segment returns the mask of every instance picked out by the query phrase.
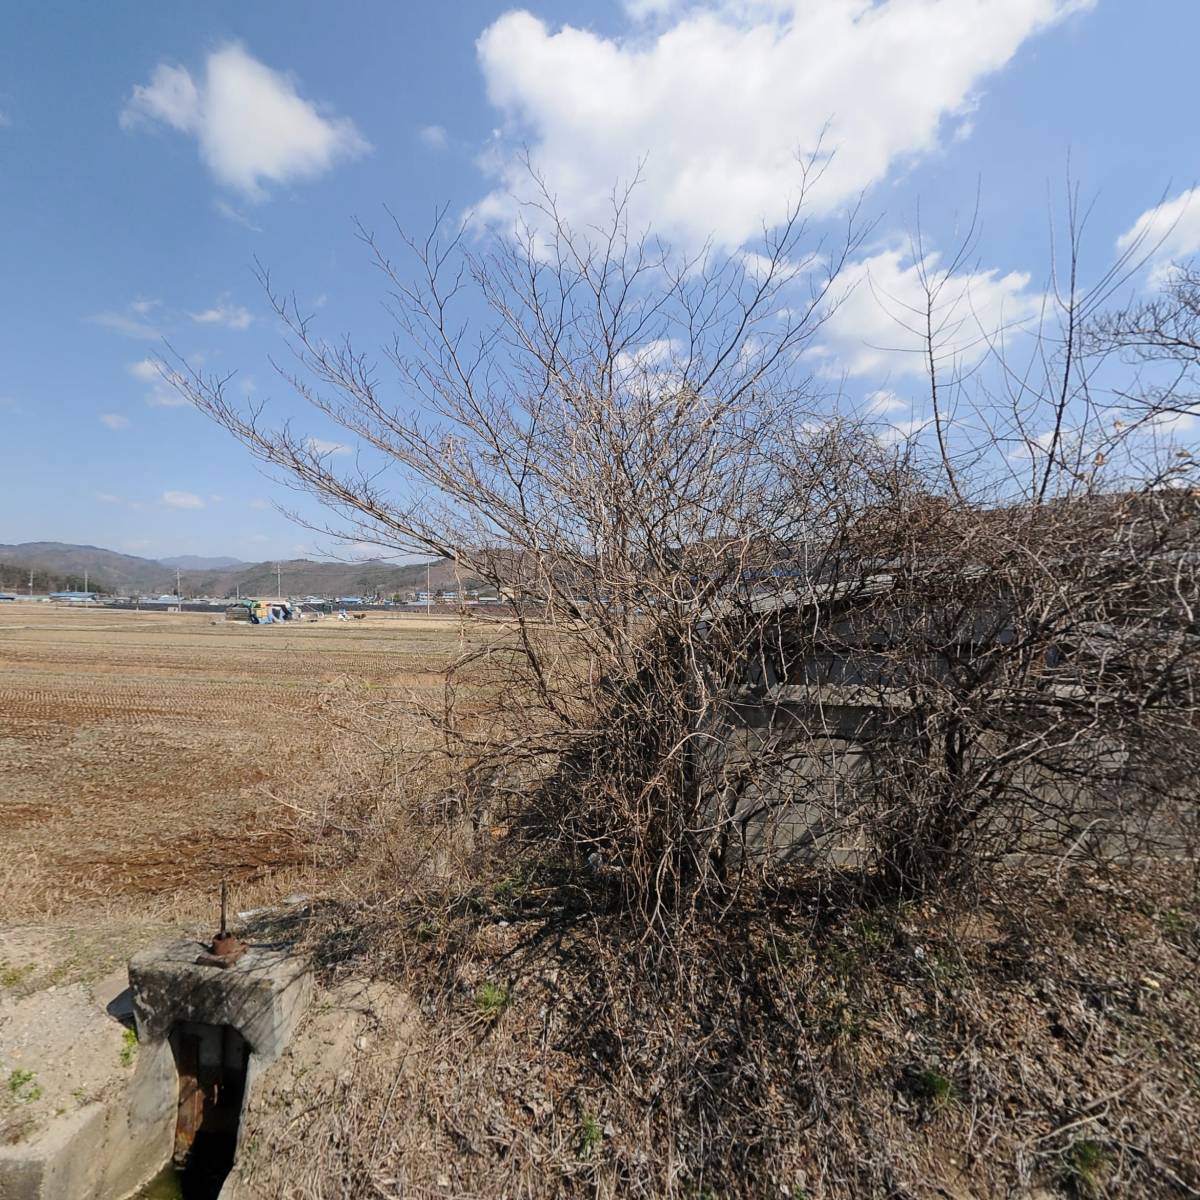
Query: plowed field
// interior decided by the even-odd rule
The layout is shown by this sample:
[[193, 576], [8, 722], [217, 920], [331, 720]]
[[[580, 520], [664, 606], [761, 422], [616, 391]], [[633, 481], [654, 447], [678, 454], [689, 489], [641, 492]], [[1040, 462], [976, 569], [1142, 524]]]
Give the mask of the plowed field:
[[364, 680], [381, 689], [437, 688], [459, 633], [456, 621], [371, 615], [362, 621], [270, 626], [228, 625], [206, 614], [133, 613], [21, 603], [0, 608], [0, 918], [19, 919], [93, 907], [111, 910], [157, 903], [169, 907], [212, 892], [223, 873], [242, 884], [285, 879], [302, 864], [303, 848], [280, 832], [279, 811], [269, 797], [322, 770], [322, 726], [313, 717], [319, 692], [341, 677]]

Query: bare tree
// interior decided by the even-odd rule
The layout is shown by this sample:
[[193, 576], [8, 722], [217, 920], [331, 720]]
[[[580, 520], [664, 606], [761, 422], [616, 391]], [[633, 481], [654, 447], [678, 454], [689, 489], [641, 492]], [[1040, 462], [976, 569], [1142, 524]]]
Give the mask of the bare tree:
[[509, 604], [505, 622], [457, 666], [458, 679], [472, 672], [476, 711], [440, 715], [447, 748], [479, 777], [542, 792], [545, 813], [578, 857], [594, 855], [617, 871], [648, 920], [725, 877], [732, 823], [747, 766], [714, 753], [745, 671], [746, 641], [717, 634], [713, 614], [793, 562], [798, 543], [826, 540], [887, 464], [871, 439], [855, 437], [850, 421], [832, 423], [801, 357], [837, 304], [839, 271], [859, 241], [853, 219], [836, 245], [809, 241], [801, 195], [783, 226], [766, 234], [758, 255], [675, 257], [655, 241], [630, 234], [627, 195], [615, 195], [611, 222], [604, 229], [572, 230], [545, 191], [520, 231], [475, 245], [442, 218], [422, 243], [398, 235], [415, 270], [395, 264], [375, 234], [359, 230], [384, 279], [398, 334], [386, 355], [397, 386], [381, 385], [379, 367], [348, 340], [327, 343], [291, 300], [263, 282], [292, 336], [298, 369], [283, 372], [300, 396], [351, 433], [377, 458], [347, 477], [307, 439], [231, 402], [224, 381], [180, 368], [171, 377], [180, 390], [271, 464], [337, 511], [360, 539], [451, 558], [469, 575], [494, 585]]
[[968, 383], [938, 339], [971, 315], [945, 309], [946, 271], [921, 269], [928, 303], [914, 324], [926, 339], [937, 448], [893, 447], [837, 407], [805, 368], [805, 354], [839, 301], [839, 273], [860, 241], [853, 219], [835, 245], [809, 241], [802, 197], [756, 255], [676, 257], [652, 239], [630, 234], [627, 195], [617, 195], [604, 229], [572, 230], [545, 189], [518, 231], [473, 242], [442, 218], [420, 243], [395, 230], [410, 258], [398, 266], [375, 233], [359, 231], [383, 278], [397, 333], [381, 366], [348, 339], [327, 342], [292, 299], [261, 279], [290, 335], [297, 365], [281, 372], [297, 393], [365, 447], [358, 470], [343, 474], [308, 438], [230, 400], [226, 381], [178, 366], [172, 382], [255, 453], [340, 515], [338, 531], [400, 551], [442, 555], [500, 590], [508, 610], [457, 662], [438, 723], [445, 750], [481, 806], [516, 792], [522, 818], [576, 861], [613, 876], [646, 926], [660, 928], [733, 888], [749, 867], [802, 857], [830, 869], [865, 866], [890, 892], [929, 889], [1010, 854], [1073, 849], [1093, 829], [1097, 846], [1159, 818], [1196, 762], [1194, 510], [1182, 461], [1145, 460], [1134, 428], [1114, 425], [1094, 381], [1109, 344], [1084, 346], [1084, 331], [1135, 264], [1125, 256], [1088, 289], [1078, 283], [1080, 221], [1072, 204], [1067, 270], [1050, 290], [1023, 369], [988, 328], [995, 370]]
[[1137, 378], [1120, 392], [1135, 419], [1153, 424], [1174, 424], [1171, 418], [1191, 419], [1200, 409], [1200, 297], [1200, 269], [1190, 262], [1167, 269], [1161, 291], [1151, 298], [1136, 301], [1099, 316], [1088, 331], [1092, 344], [1115, 348], [1136, 365], [1148, 368], [1148, 378]]
[[[943, 299], [949, 274], [927, 265], [919, 237], [914, 247], [926, 305], [902, 309], [897, 318], [922, 338], [937, 442], [929, 454], [910, 446], [912, 473], [882, 511], [862, 511], [849, 527], [840, 588], [808, 596], [781, 675], [800, 671], [809, 687], [798, 708], [813, 728], [811, 687], [854, 680], [854, 694], [841, 697], [842, 775], [850, 768], [843, 820], [856, 826], [856, 846], [888, 891], [926, 890], [1013, 856], [1126, 852], [1153, 846], [1180, 854], [1196, 814], [1189, 783], [1200, 763], [1197, 712], [1197, 502], [1195, 465], [1187, 448], [1150, 441], [1144, 435], [1180, 408], [1178, 378], [1190, 370], [1183, 274], [1167, 298], [1106, 316], [1106, 306], [1146, 263], [1141, 245], [1130, 246], [1087, 285], [1080, 269], [1085, 218], [1071, 190], [1065, 239], [1037, 318], [1019, 332], [1022, 356], [972, 310], [969, 292]], [[1137, 389], [1113, 369], [1115, 351], [1128, 347], [1175, 364], [1171, 384]], [[964, 371], [953, 342], [990, 346], [984, 362]], [[974, 223], [952, 266], [964, 263]], [[816, 727], [827, 732], [827, 704]]]

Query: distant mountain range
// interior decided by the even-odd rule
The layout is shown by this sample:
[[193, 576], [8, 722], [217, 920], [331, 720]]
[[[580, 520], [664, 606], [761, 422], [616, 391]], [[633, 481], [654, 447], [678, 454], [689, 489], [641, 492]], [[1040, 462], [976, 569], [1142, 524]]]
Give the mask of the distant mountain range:
[[[175, 592], [177, 569], [184, 595], [233, 596], [275, 596], [277, 584], [276, 562], [246, 563], [231, 557], [174, 556], [160, 561], [128, 555], [98, 547], [50, 542], [31, 542], [12, 545], [0, 544], [0, 590], [25, 590], [30, 569], [35, 572], [35, 590], [81, 587], [86, 572], [88, 588], [116, 594], [158, 595]], [[425, 589], [427, 574], [434, 590], [468, 585], [472, 580], [456, 575], [454, 564], [447, 560], [395, 565], [376, 560], [350, 563], [294, 559], [277, 563], [283, 594], [292, 596], [385, 594]]]

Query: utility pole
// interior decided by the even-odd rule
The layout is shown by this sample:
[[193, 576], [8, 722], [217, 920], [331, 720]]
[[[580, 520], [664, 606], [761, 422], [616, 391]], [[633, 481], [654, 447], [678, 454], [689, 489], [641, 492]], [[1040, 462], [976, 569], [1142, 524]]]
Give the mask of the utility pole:
[[31, 599], [33, 595], [34, 579], [34, 571], [32, 567], [29, 572], [29, 593]]
[[277, 579], [277, 598], [282, 599], [281, 578], [281, 564], [277, 561], [276, 567]]
[[176, 599], [181, 602], [182, 598], [181, 593], [180, 568], [177, 567], [176, 572]]
[[427, 563], [426, 578], [427, 612], [427, 616], [431, 614], [432, 596], [430, 581], [431, 564]]
[[87, 593], [88, 589], [88, 571], [85, 567], [84, 582], [84, 593]]

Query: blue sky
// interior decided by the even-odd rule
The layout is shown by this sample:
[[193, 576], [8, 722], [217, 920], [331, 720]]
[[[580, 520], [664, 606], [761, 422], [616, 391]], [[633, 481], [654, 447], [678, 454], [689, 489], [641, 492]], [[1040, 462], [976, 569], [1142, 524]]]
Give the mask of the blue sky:
[[[1192, 0], [763, 0], [598, 0], [592, 3], [363, 3], [339, 10], [317, 2], [41, 4], [7, 3], [0, 18], [0, 541], [83, 541], [143, 555], [232, 554], [249, 560], [337, 550], [275, 511], [297, 500], [220, 430], [168, 394], [145, 363], [164, 341], [282, 413], [296, 411], [269, 363], [285, 349], [252, 273], [256, 256], [333, 331], [376, 342], [386, 334], [377, 279], [354, 236], [352, 218], [378, 224], [386, 203], [410, 229], [424, 230], [438, 203], [504, 220], [519, 147], [526, 145], [573, 215], [586, 219], [615, 180], [646, 159], [638, 216], [683, 246], [709, 235], [733, 250], [776, 214], [790, 186], [795, 151], [826, 125], [836, 154], [814, 216], [832, 221], [856, 194], [877, 224], [854, 269], [878, 287], [861, 287], [823, 347], [854, 387], [906, 412], [920, 384], [884, 353], [886, 315], [871, 310], [873, 289], [903, 295], [912, 278], [903, 245], [919, 204], [927, 240], [947, 249], [980, 188], [983, 232], [969, 269], [975, 295], [1011, 314], [1033, 303], [1045, 278], [1049, 193], [1060, 190], [1068, 167], [1094, 205], [1087, 251], [1101, 267], [1140, 220], [1174, 258], [1200, 250], [1200, 202], [1189, 204], [1200, 169], [1191, 81], [1200, 10]], [[336, 442], [338, 434], [304, 415], [311, 436]]]

